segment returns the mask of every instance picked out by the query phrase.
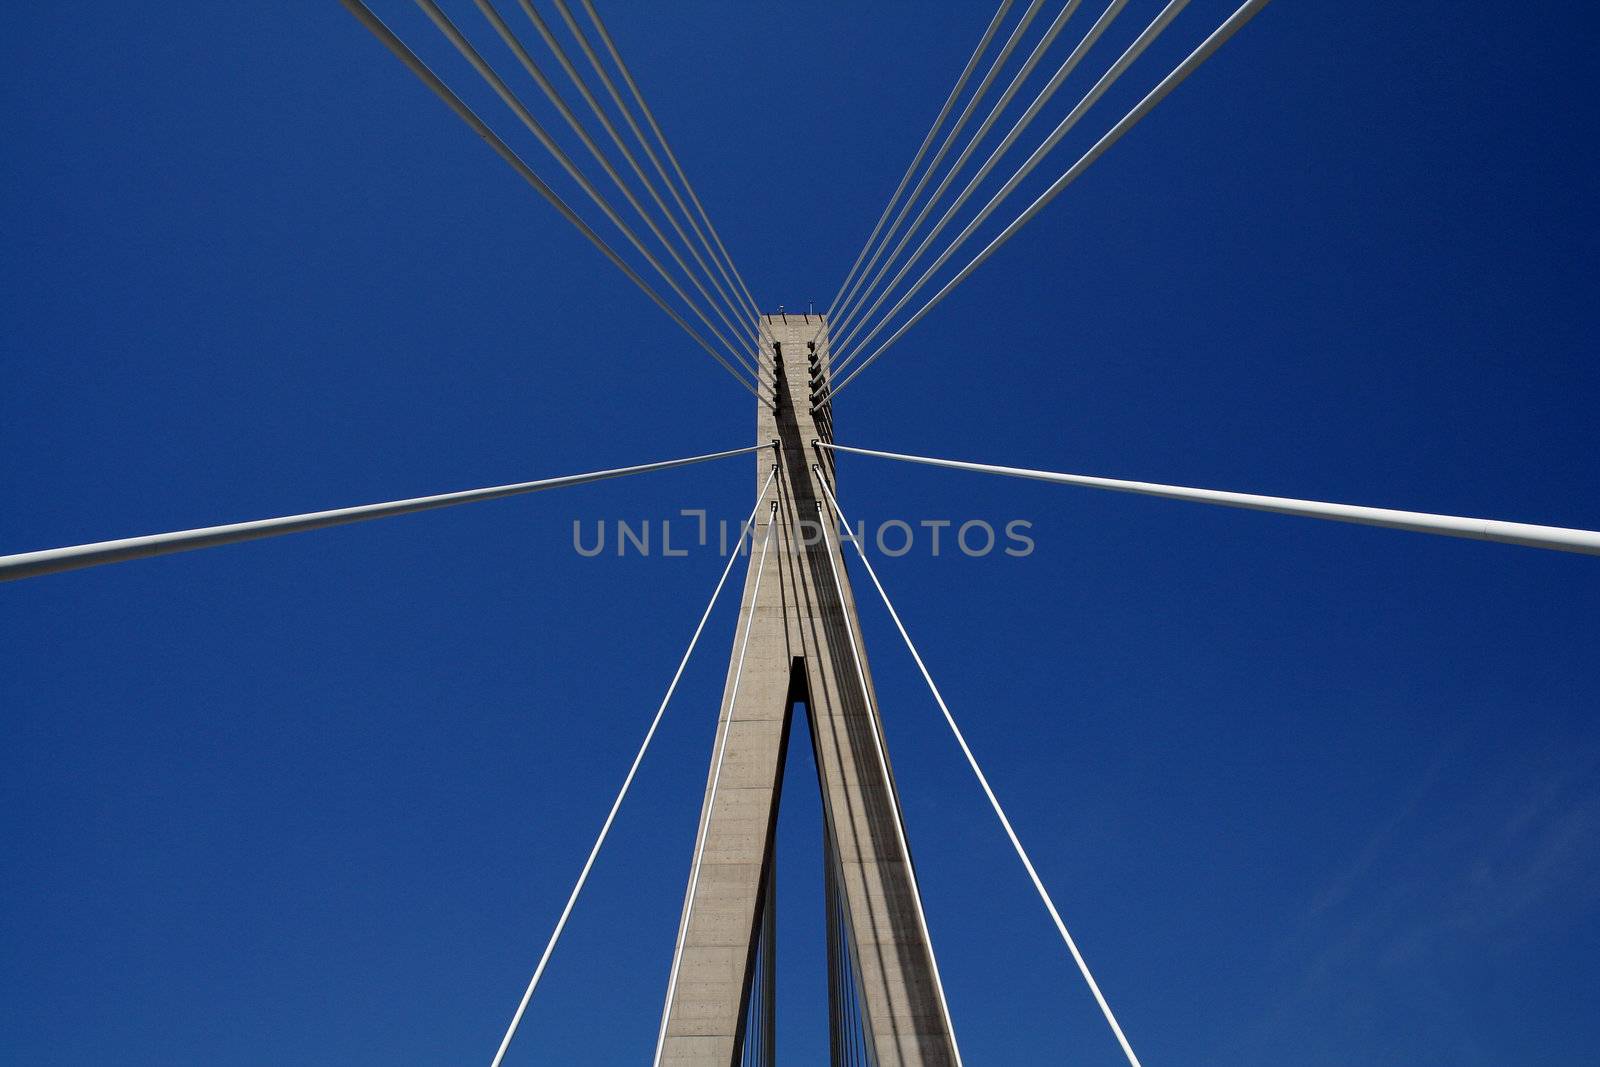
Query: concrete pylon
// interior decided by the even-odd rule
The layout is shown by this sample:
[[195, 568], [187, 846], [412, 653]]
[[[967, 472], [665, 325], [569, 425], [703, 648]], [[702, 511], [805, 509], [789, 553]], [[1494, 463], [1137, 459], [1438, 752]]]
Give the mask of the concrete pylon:
[[[757, 552], [751, 553], [733, 654], [749, 620], [749, 643], [736, 701], [732, 692], [736, 664], [730, 664], [716, 740], [728, 737], [715, 798], [709, 774], [700, 823], [704, 843], [700, 877], [687, 897], [677, 979], [666, 1010], [662, 1063], [678, 1067], [735, 1067], [748, 1059], [746, 1045], [770, 1048], [768, 1034], [745, 1034], [751, 997], [762, 993], [756, 963], [770, 887], [777, 813], [792, 710], [805, 703], [823, 798], [823, 814], [839, 906], [828, 911], [845, 915], [848, 960], [830, 960], [830, 970], [851, 972], [854, 997], [833, 997], [834, 1059], [839, 1062], [845, 1001], [856, 1003], [870, 1060], [879, 1067], [950, 1066], [958, 1061], [940, 1000], [931, 948], [922, 934], [913, 897], [912, 866], [897, 828], [892, 773], [886, 773], [862, 685], [872, 688], [864, 648], [850, 639], [861, 632], [837, 537], [827, 546], [818, 538], [827, 503], [816, 478], [832, 478], [830, 457], [820, 456], [812, 441], [831, 439], [830, 415], [811, 412], [812, 383], [827, 381], [826, 321], [819, 315], [776, 314], [761, 318], [763, 364], [776, 374], [777, 411], [758, 405], [757, 440], [776, 442], [775, 512], [761, 506], [757, 520], [775, 523], [765, 574], [755, 597]], [[767, 480], [775, 456], [759, 453], [757, 489]], [[764, 524], [753, 532], [757, 547], [767, 533]], [[836, 590], [830, 552], [844, 593]], [[771, 1011], [756, 1013], [770, 1025]]]

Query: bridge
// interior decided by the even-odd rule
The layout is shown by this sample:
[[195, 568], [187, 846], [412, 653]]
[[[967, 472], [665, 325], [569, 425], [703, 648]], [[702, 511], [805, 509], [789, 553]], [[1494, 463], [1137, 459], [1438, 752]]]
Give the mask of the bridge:
[[[757, 303], [592, 0], [551, 0], [557, 26], [529, 1], [475, 0], [477, 38], [499, 43], [496, 63], [436, 0], [416, 0], [430, 23], [547, 153], [536, 165], [522, 156], [362, 0], [341, 0], [372, 36], [650, 300], [715, 371], [739, 384], [734, 401], [752, 406], [752, 435], [719, 451], [412, 498], [0, 556], [0, 580], [22, 579], [734, 459], [753, 464], [753, 494], [740, 536], [746, 551], [729, 554], [600, 827], [495, 1049], [483, 1051], [494, 1067], [505, 1061], [713, 610], [743, 562], [739, 610], [675, 944], [666, 972], [654, 1065], [772, 1064], [775, 1054], [777, 820], [788, 744], [810, 744], [818, 772], [825, 831], [817, 844], [826, 892], [829, 1024], [834, 1064], [960, 1065], [961, 1052], [914, 863], [857, 610], [857, 584], [882, 601], [1009, 845], [1118, 1049], [1136, 1067], [1137, 1024], [1116, 1014], [1003, 805], [1004, 783], [991, 783], [848, 518], [849, 486], [836, 465], [841, 454], [1003, 478], [1599, 556], [1600, 531], [1124, 479], [892, 451], [867, 428], [835, 425], [835, 400], [862, 374], [916, 339], [916, 327], [1268, 5], [1250, 0], [1196, 38], [1182, 61], [1151, 79], [1135, 106], [1106, 120], [1095, 107], [1156, 40], [1177, 26], [1187, 0], [1169, 0], [1121, 52], [1107, 55], [1102, 40], [1127, 4], [1000, 2], [829, 305], [823, 312], [766, 308]], [[1103, 131], [1025, 206], [1012, 197], [1084, 120]], [[537, 118], [508, 76], [529, 81], [586, 151], [576, 160]], [[998, 139], [988, 144], [1031, 76], [1050, 71], [1047, 83]], [[553, 167], [579, 186], [587, 202], [574, 208], [540, 175]], [[1074, 102], [1056, 98], [1079, 71], [1093, 79]], [[995, 176], [1005, 179], [974, 211], [968, 207]], [[1062, 116], [1041, 137], [1033, 125], [1045, 113]], [[1004, 224], [980, 245], [975, 238], [993, 218]]]

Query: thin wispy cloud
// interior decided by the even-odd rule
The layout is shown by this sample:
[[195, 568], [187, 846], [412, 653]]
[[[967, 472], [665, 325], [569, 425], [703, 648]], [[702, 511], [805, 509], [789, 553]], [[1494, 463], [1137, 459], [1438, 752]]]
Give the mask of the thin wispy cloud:
[[1294, 1047], [1299, 1063], [1340, 1062], [1340, 1049], [1317, 1047], [1317, 1035], [1358, 1033], [1369, 1063], [1492, 1063], [1503, 1054], [1481, 1042], [1462, 989], [1490, 974], [1515, 974], [1515, 961], [1529, 944], [1560, 935], [1575, 914], [1600, 900], [1600, 859], [1593, 847], [1600, 825], [1600, 750], [1547, 736], [1501, 753], [1457, 738], [1443, 742], [1389, 811], [1375, 815], [1371, 834], [1287, 920], [1274, 952], [1281, 975], [1277, 995], [1236, 1031], [1225, 1057], [1248, 1062], [1267, 1053]]

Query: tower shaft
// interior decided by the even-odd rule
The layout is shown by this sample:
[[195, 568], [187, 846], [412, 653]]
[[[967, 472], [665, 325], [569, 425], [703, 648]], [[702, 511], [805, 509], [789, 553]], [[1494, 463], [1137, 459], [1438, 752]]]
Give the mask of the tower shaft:
[[[757, 589], [757, 552], [752, 552], [713, 754], [726, 742], [720, 775], [709, 774], [700, 823], [700, 872], [685, 900], [685, 922], [667, 1014], [662, 1063], [678, 1067], [727, 1067], [741, 1063], [745, 1046], [767, 1038], [744, 1032], [749, 998], [760, 989], [754, 967], [770, 891], [776, 823], [789, 723], [796, 703], [806, 704], [823, 800], [823, 815], [847, 942], [862, 1030], [878, 1067], [955, 1064], [956, 1056], [939, 998], [931, 948], [923, 936], [884, 743], [867, 701], [876, 703], [839, 540], [820, 537], [827, 504], [817, 479], [832, 477], [830, 461], [811, 442], [831, 436], [828, 415], [810, 412], [811, 366], [823, 381], [827, 362], [826, 323], [821, 315], [763, 315], [763, 363], [776, 374], [777, 410], [758, 406], [757, 440], [777, 442], [776, 454], [759, 453], [757, 488], [766, 481], [775, 457], [780, 467], [773, 491], [778, 509], [758, 508], [758, 521], [774, 523], [765, 574]], [[735, 695], [739, 642], [749, 624], [749, 644]], [[768, 533], [762, 524], [752, 534], [756, 547]], [[835, 1008], [831, 1026], [843, 1025]]]

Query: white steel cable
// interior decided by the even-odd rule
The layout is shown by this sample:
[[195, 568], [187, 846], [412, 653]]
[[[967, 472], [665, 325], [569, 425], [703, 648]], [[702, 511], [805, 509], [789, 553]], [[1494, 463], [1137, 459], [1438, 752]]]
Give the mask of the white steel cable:
[[[1025, 850], [917, 650], [858, 539], [850, 538], [857, 552], [925, 681], [1013, 847], [1120, 1046], [1131, 1067], [1140, 1067], [1140, 1063], [1115, 1016]], [[848, 529], [848, 522], [824, 480], [821, 485], [841, 523]]]
[[[976, 256], [839, 384], [839, 389], [886, 350], [1068, 186], [1212, 55], [1216, 50], [1265, 7], [1270, 0], [1247, 0], [1238, 9], [1103, 136]], [[913, 290], [922, 286], [926, 274]], [[893, 311], [882, 320], [887, 322]]]
[[[1042, 7], [1045, 0], [1031, 0], [1026, 8], [945, 136], [883, 237], [883, 241], [865, 268], [865, 273], [870, 274], [900, 225], [918, 199], [947, 153], [978, 107]], [[877, 284], [892, 265], [895, 257], [915, 230], [912, 226], [907, 231], [883, 265], [861, 291], [855, 301], [837, 316], [838, 328], [843, 332]], [[926, 210], [918, 216], [925, 217]]]
[[[903, 813], [886, 759], [881, 718], [866, 678], [851, 613], [846, 607], [842, 583], [834, 557], [834, 547], [828, 533], [829, 522], [821, 523], [825, 548], [864, 702], [867, 708], [876, 757], [893, 817], [898, 847], [906, 865], [906, 875], [922, 939], [927, 948], [934, 988], [955, 1059], [956, 1067], [961, 1067], [962, 1060], [937, 961], [904, 826]], [[825, 492], [829, 492], [825, 478], [819, 466], [812, 464], [812, 471]]]
[[[985, 137], [1026, 82], [1079, 7], [1081, 0], [1067, 0], [1001, 96], [996, 102], [902, 237], [888, 263], [893, 262], [919, 229]], [[1054, 94], [1110, 19], [1103, 16], [1069, 55], [994, 151], [958, 197], [954, 207], [943, 215], [935, 231], [941, 230], [950, 215], [961, 206]], [[904, 274], [903, 270], [868, 311], [863, 323], [870, 321], [870, 314]], [[1111, 19], [1127, 0], [1113, 0]]]
[[1488, 519], [1446, 515], [1114, 479], [917, 456], [872, 450], [817, 441], [816, 445], [831, 450], [961, 470], [1204, 503], [1313, 518], [1600, 556], [1600, 531], [1556, 527]]
[[588, 197], [710, 332], [737, 360], [741, 359], [738, 346], [730, 342], [689, 296], [632, 229], [626, 224], [607, 199], [537, 120], [519, 98], [434, 0], [414, 0], [445, 37], [467, 61]]
[[[688, 266], [673, 243], [669, 241], [652, 215], [648, 212], [576, 115], [528, 52], [515, 32], [505, 21], [491, 0], [475, 0], [475, 4], [487, 21], [599, 166], [710, 308], [733, 335], [738, 336], [741, 331], [728, 317], [721, 304], [706, 288], [699, 275]], [[759, 377], [757, 366], [746, 365], [746, 369]], [[744, 365], [745, 355], [736, 352], [739, 361]]]
[[764, 402], [758, 390], [718, 352], [652, 287], [569, 206], [458, 96], [360, 0], [339, 0], [345, 7], [427, 87], [449, 107], [541, 196], [548, 202], [614, 265], [748, 391]]
[[581, 484], [746, 454], [768, 446], [758, 445], [733, 450], [628, 467], [337, 509], [0, 556], [0, 582], [93, 566], [311, 530], [397, 515]]
[[861, 251], [827, 309], [826, 314], [831, 317], [835, 308], [841, 308], [855, 297], [852, 282], [865, 257], [876, 241], [882, 228], [950, 112], [1002, 22], [1014, 0], [1002, 0], [951, 90], [908, 167], [890, 198]]
[[[758, 311], [759, 306], [751, 294], [711, 220], [671, 147], [637, 83], [633, 77], [606, 25], [590, 0], [581, 0], [584, 9], [651, 129], [672, 166], [727, 266], [752, 309]], [[557, 0], [557, 6], [565, 11], [565, 0]], [[691, 226], [698, 232], [691, 216]]]
[[[544, 949], [523, 995], [492, 1061], [492, 1067], [500, 1067], [564, 928], [640, 766], [734, 564], [741, 554], [737, 549], [731, 553], [637, 752]], [[740, 544], [743, 539], [743, 532], [754, 520], [763, 499], [778, 471], [775, 464], [757, 496], [756, 503], [740, 531]]]
[[[1158, 14], [1112, 64], [1007, 181], [969, 222], [936, 260], [860, 342], [865, 345], [905, 304], [1032, 172], [1090, 109], [1188, 4], [1190, 0], [1169, 0]], [[885, 296], [903, 278], [964, 201], [959, 197], [908, 260], [885, 291]], [[1103, 31], [1122, 5], [1114, 2], [1090, 32]], [[1068, 60], [1074, 64], [1084, 50], [1081, 45]], [[978, 178], [964, 192], [971, 192]]]
[[777, 522], [777, 502], [774, 500], [751, 593], [751, 610], [747, 618], [727, 705], [727, 717], [721, 726], [708, 796], [698, 835], [687, 895], [676, 941], [674, 955], [653, 1060], [653, 1067], [659, 1067], [666, 1037], [669, 1015], [680, 971], [682, 956], [701, 870], [706, 842], [709, 833], [729, 736], [733, 727], [738, 694], [751, 633], [756, 614], [755, 608], [774, 527]]

